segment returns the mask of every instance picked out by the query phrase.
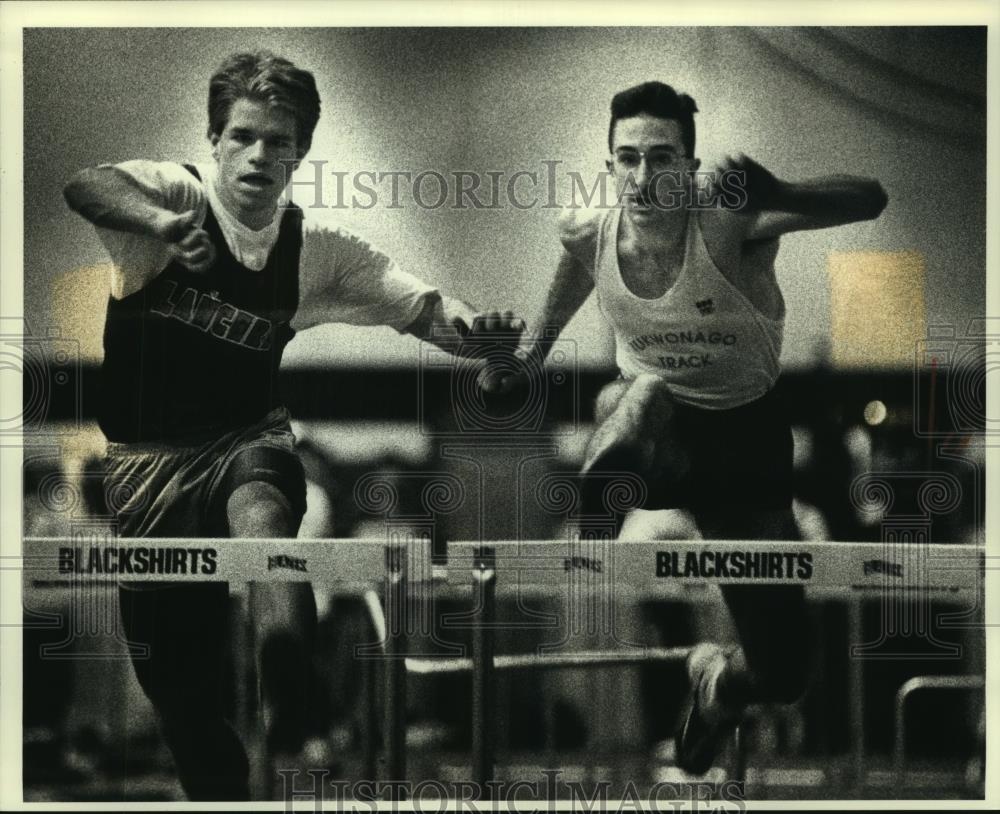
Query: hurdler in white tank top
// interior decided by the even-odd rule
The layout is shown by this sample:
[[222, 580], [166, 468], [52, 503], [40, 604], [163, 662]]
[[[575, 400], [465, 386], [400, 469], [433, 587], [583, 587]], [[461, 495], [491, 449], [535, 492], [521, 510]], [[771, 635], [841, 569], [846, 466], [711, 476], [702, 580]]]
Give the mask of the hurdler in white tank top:
[[605, 214], [599, 227], [594, 274], [599, 307], [615, 332], [617, 364], [626, 380], [647, 372], [663, 377], [678, 402], [706, 409], [730, 409], [750, 402], [767, 393], [778, 379], [784, 320], [766, 317], [723, 275], [707, 251], [695, 211], [689, 219], [684, 263], [675, 282], [663, 296], [655, 299], [639, 298], [625, 286], [618, 260], [618, 233], [622, 210], [616, 207]]

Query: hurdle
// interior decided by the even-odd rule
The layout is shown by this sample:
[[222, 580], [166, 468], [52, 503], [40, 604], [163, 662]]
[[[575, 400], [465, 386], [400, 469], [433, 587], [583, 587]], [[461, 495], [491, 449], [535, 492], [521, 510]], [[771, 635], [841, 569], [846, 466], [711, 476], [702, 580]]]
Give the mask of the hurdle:
[[[563, 540], [480, 543], [468, 541], [449, 542], [447, 580], [455, 584], [471, 582], [477, 602], [476, 623], [487, 622], [474, 635], [487, 638], [480, 652], [492, 654], [496, 596], [540, 589], [554, 595], [583, 597], [585, 601], [613, 601], [618, 597], [684, 597], [696, 601], [718, 601], [703, 590], [706, 584], [800, 585], [810, 594], [833, 597], [876, 595], [888, 601], [942, 598], [973, 592], [981, 598], [986, 556], [979, 546], [899, 542], [851, 543], [789, 541], [626, 541], [571, 539]], [[409, 672], [428, 674], [471, 671], [473, 683], [473, 726], [485, 728], [473, 739], [473, 779], [484, 786], [494, 778], [495, 729], [493, 720], [478, 707], [476, 699], [490, 698], [497, 673], [510, 670], [547, 670], [563, 668], [590, 668], [655, 661], [686, 660], [689, 648], [585, 651], [565, 655], [529, 654], [477, 658], [474, 646], [473, 659], [412, 660], [406, 665]], [[736, 775], [742, 780], [747, 764], [743, 738], [736, 732]], [[858, 766], [863, 762], [863, 732], [852, 726], [852, 749]], [[862, 693], [860, 670], [851, 672], [853, 692]]]
[[[356, 652], [367, 675], [366, 716], [370, 726], [376, 723], [374, 677], [377, 662], [383, 665], [384, 712], [382, 729], [385, 752], [383, 770], [379, 773], [375, 732], [368, 732], [362, 747], [365, 770], [371, 779], [404, 780], [406, 775], [405, 735], [407, 614], [414, 583], [428, 583], [440, 578], [438, 568], [432, 564], [430, 540], [385, 541], [368, 539], [294, 540], [216, 538], [120, 538], [90, 531], [73, 537], [24, 537], [22, 556], [0, 556], [0, 571], [21, 571], [24, 587], [58, 585], [72, 589], [72, 601], [90, 606], [100, 589], [116, 589], [119, 583], [128, 581], [249, 583], [254, 582], [304, 582], [336, 586], [362, 595], [373, 619], [378, 640]], [[75, 627], [87, 626], [87, 611], [73, 615]], [[397, 802], [402, 789], [389, 782], [390, 799]], [[380, 586], [385, 611], [373, 595], [373, 586]], [[373, 602], [379, 613], [372, 614]]]
[[[473, 779], [485, 785], [494, 778], [496, 745], [495, 682], [497, 672], [592, 668], [686, 659], [689, 648], [633, 648], [579, 651], [563, 654], [495, 654], [496, 606], [498, 598], [531, 593], [613, 603], [618, 598], [683, 598], [692, 602], [719, 601], [706, 587], [715, 584], [802, 585], [808, 593], [838, 598], [876, 596], [888, 602], [921, 599], [946, 599], [975, 592], [980, 599], [987, 560], [982, 546], [892, 542], [862, 543], [739, 541], [621, 541], [576, 539], [540, 541], [450, 542], [446, 567], [432, 563], [429, 540], [264, 540], [95, 537], [92, 532], [72, 538], [24, 537], [24, 554], [0, 558], [0, 570], [22, 570], [25, 582], [85, 584], [134, 580], [255, 582], [292, 581], [337, 585], [362, 593], [380, 639], [359, 653], [364, 661], [384, 663], [385, 708], [382, 725], [385, 756], [383, 776], [396, 782], [406, 778], [406, 720], [407, 674], [434, 675], [469, 672], [472, 676]], [[472, 657], [419, 658], [408, 654], [406, 612], [415, 586], [430, 586], [429, 597], [441, 586], [473, 591]], [[376, 776], [376, 744], [371, 736], [363, 746], [366, 767]], [[373, 681], [368, 680], [369, 721], [375, 722]], [[143, 570], [137, 574], [136, 550], [144, 549]], [[863, 743], [853, 743], [857, 763], [862, 763]], [[371, 590], [381, 584], [384, 612]], [[737, 773], [747, 758], [738, 748]], [[156, 569], [149, 571], [154, 548]]]
[[976, 691], [985, 689], [985, 675], [932, 675], [930, 676], [916, 676], [903, 683], [897, 692], [895, 702], [895, 732], [893, 752], [894, 756], [894, 772], [898, 783], [902, 784], [906, 782], [907, 776], [906, 737], [906, 723], [905, 713], [907, 700], [917, 691]]

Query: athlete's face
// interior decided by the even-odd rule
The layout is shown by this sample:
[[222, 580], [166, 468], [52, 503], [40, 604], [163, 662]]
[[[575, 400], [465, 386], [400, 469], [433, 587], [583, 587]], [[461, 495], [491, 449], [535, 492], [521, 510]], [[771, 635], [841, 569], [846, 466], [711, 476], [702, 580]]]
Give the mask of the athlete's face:
[[651, 223], [681, 211], [685, 200], [683, 193], [688, 189], [691, 173], [700, 166], [700, 161], [686, 155], [680, 123], [675, 120], [658, 118], [647, 114], [617, 120], [613, 133], [612, 154], [606, 165], [615, 178], [618, 195], [632, 221], [638, 224]]
[[228, 210], [247, 226], [260, 228], [270, 222], [286, 181], [286, 169], [290, 173], [293, 162], [302, 157], [297, 154], [296, 127], [294, 117], [287, 111], [256, 100], [241, 98], [232, 105], [228, 121], [221, 134], [212, 134], [213, 155], [218, 165], [218, 193]]

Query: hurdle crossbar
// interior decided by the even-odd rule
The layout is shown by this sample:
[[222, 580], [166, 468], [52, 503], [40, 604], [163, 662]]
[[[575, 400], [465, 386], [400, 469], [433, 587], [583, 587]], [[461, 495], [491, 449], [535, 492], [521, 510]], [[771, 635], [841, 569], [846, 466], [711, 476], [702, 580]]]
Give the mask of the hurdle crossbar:
[[482, 782], [492, 779], [494, 758], [493, 677], [496, 671], [587, 668], [685, 659], [687, 648], [653, 648], [549, 654], [493, 654], [494, 604], [497, 596], [528, 586], [557, 598], [565, 591], [580, 594], [667, 596], [717, 584], [798, 585], [858, 598], [873, 594], [898, 600], [942, 598], [961, 592], [981, 591], [985, 568], [998, 567], [981, 546], [893, 541], [874, 543], [736, 541], [654, 541], [570, 540], [448, 543], [448, 567], [432, 564], [429, 540], [344, 539], [289, 540], [243, 539], [120, 538], [91, 531], [67, 537], [25, 537], [21, 555], [0, 557], [0, 571], [21, 571], [26, 582], [206, 581], [239, 583], [277, 581], [366, 586], [382, 583], [386, 602], [399, 613], [408, 601], [408, 587], [424, 582], [479, 591], [473, 659], [405, 658], [405, 632], [397, 624], [386, 642], [386, 766], [394, 781], [405, 776], [405, 720], [406, 674], [473, 673], [477, 739], [472, 772]]
[[[372, 604], [371, 585], [380, 584], [392, 625], [381, 624], [384, 657], [380, 663], [384, 688], [383, 744], [385, 755], [384, 772], [391, 781], [406, 779], [405, 719], [406, 699], [406, 626], [403, 622], [413, 584], [434, 579], [429, 540], [394, 542], [383, 540], [315, 540], [123, 538], [90, 533], [72, 537], [57, 538], [25, 537], [22, 555], [0, 557], [0, 571], [20, 571], [27, 584], [85, 585], [98, 591], [130, 582], [313, 582], [362, 588], [368, 605]], [[361, 661], [367, 665], [367, 719], [372, 726], [379, 719], [375, 711], [375, 662]], [[364, 752], [366, 767], [372, 772], [377, 765], [377, 746], [374, 734], [369, 732]], [[399, 802], [400, 789], [391, 785], [392, 801]]]
[[[987, 562], [984, 549], [975, 546], [902, 542], [860, 543], [741, 541], [652, 541], [634, 542], [584, 538], [553, 541], [484, 542], [450, 542], [447, 579], [457, 584], [481, 582], [487, 574], [492, 586], [544, 586], [555, 596], [592, 596], [600, 601], [621, 594], [659, 595], [674, 594], [686, 587], [735, 584], [788, 585], [834, 590], [842, 595], [862, 597], [868, 592], [902, 601], [924, 599], [980, 589]], [[545, 669], [587, 666], [570, 660], [532, 654], [470, 660], [474, 699], [492, 692], [497, 670], [521, 668]], [[492, 780], [495, 731], [491, 721], [478, 721], [481, 725], [473, 762], [474, 777], [481, 782]], [[607, 664], [627, 663], [626, 653], [601, 653]], [[737, 775], [745, 773], [745, 755], [738, 756]], [[479, 615], [492, 619], [493, 611], [488, 605]], [[457, 661], [448, 668], [465, 670], [465, 661]], [[496, 589], [489, 593], [489, 604], [495, 603]], [[412, 667], [436, 669], [421, 662]]]
[[[494, 553], [498, 590], [505, 594], [514, 587], [551, 590], [562, 585], [569, 589], [655, 596], [702, 589], [708, 584], [786, 584], [860, 594], [875, 592], [941, 594], [978, 590], [988, 561], [983, 547], [963, 544], [903, 542], [625, 541], [552, 540], [486, 543]], [[89, 534], [74, 537], [25, 537], [22, 555], [0, 557], [0, 570], [19, 570], [33, 580], [63, 582], [124, 580], [257, 582], [262, 581], [293, 581], [369, 585], [388, 577], [387, 548], [400, 547], [406, 550], [406, 578], [409, 583], [432, 582], [467, 588], [481, 542], [449, 542], [447, 567], [432, 564], [429, 540], [339, 539], [293, 540], [247, 539], [119, 538]]]
[[392, 549], [405, 551], [405, 577], [410, 583], [434, 580], [435, 569], [431, 562], [431, 543], [424, 539], [396, 543], [381, 539], [332, 539], [328, 540], [207, 538], [119, 538], [89, 534], [78, 537], [24, 537], [23, 555], [0, 557], [0, 570], [22, 570], [29, 579], [46, 582], [126, 581], [306, 582], [368, 586], [390, 577], [389, 555]]
[[[592, 669], [649, 663], [684, 661], [692, 648], [686, 647], [664, 648], [658, 646], [635, 650], [581, 650], [560, 654], [518, 654], [496, 655], [493, 661], [495, 670], [500, 672], [528, 670], [532, 671], [558, 669]], [[470, 672], [473, 668], [472, 658], [448, 658], [406, 658], [406, 668], [408, 672], [420, 675], [438, 675]]]
[[906, 542], [875, 542], [665, 541], [560, 540], [486, 543], [461, 541], [449, 543], [447, 580], [466, 583], [474, 566], [475, 552], [485, 545], [492, 549], [499, 585], [541, 586], [609, 593], [636, 593], [653, 596], [707, 584], [780, 584], [831, 589], [861, 594], [874, 592], [940, 594], [977, 590], [987, 563], [983, 547], [958, 544]]

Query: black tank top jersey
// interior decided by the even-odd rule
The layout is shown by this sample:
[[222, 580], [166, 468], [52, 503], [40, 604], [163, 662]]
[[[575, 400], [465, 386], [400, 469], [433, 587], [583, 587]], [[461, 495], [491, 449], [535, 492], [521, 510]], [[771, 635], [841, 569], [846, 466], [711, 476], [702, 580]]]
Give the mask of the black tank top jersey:
[[[232, 255], [210, 205], [202, 228], [210, 235], [217, 257], [208, 273], [196, 274], [173, 261], [146, 287], [120, 300], [109, 299], [105, 326], [99, 423], [108, 440], [117, 442], [158, 441], [181, 443], [254, 422], [279, 405], [278, 374], [284, 348], [295, 333], [289, 324], [298, 306], [302, 211], [294, 205], [283, 212], [278, 238], [262, 271], [253, 271], [241, 265]], [[199, 180], [197, 170], [185, 165]]]

